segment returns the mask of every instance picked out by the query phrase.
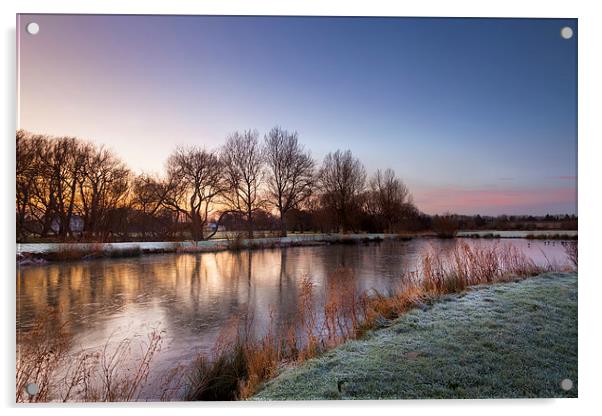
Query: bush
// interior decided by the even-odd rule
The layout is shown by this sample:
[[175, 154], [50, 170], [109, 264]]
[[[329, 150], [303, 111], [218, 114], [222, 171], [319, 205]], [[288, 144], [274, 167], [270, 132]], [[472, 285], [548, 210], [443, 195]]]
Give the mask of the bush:
[[437, 216], [433, 217], [432, 222], [432, 228], [433, 230], [439, 238], [454, 238], [456, 235], [459, 227], [456, 219], [451, 215], [446, 215], [442, 216]]

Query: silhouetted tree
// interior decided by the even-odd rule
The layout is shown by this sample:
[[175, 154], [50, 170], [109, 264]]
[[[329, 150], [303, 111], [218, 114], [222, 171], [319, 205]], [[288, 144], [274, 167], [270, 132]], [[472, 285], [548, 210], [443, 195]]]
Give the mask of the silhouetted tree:
[[17, 238], [21, 242], [33, 234], [46, 239], [51, 236], [62, 241], [75, 237], [83, 221], [83, 234], [76, 237], [93, 241], [144, 239], [148, 233], [157, 238], [183, 238], [187, 231], [196, 240], [211, 238], [219, 227], [206, 234], [209, 218], [225, 223], [231, 231], [246, 228], [251, 239], [254, 229], [287, 231], [286, 222], [292, 230], [343, 231], [360, 229], [371, 232], [432, 229], [440, 236], [453, 237], [458, 230], [491, 229], [578, 229], [577, 215], [509, 215], [491, 216], [450, 214], [430, 216], [422, 213], [414, 206], [408, 189], [392, 170], [377, 170], [366, 185], [366, 173], [362, 163], [349, 152], [339, 150], [326, 156], [314, 180], [314, 163], [309, 153], [299, 143], [297, 135], [277, 127], [265, 135], [264, 146], [260, 148], [257, 132], [252, 130], [232, 134], [218, 154], [194, 147], [177, 149], [169, 157], [165, 176], [139, 175], [133, 178], [127, 166], [111, 151], [74, 137], [53, 137], [20, 130], [16, 132], [16, 215]]
[[352, 213], [359, 208], [359, 199], [364, 189], [366, 178], [365, 168], [359, 160], [354, 158], [350, 150], [345, 151], [337, 150], [336, 152], [327, 154], [322, 164], [319, 174], [319, 182], [323, 194], [322, 199], [326, 207], [330, 208], [336, 217], [337, 225], [340, 226], [342, 231], [346, 232], [348, 228], [353, 227], [352, 218]]
[[267, 202], [278, 210], [281, 226], [281, 236], [287, 236], [287, 230], [285, 216], [290, 210], [298, 207], [311, 195], [314, 182], [314, 162], [309, 152], [305, 151], [298, 141], [298, 136], [296, 132], [291, 133], [278, 127], [274, 127], [265, 137], [264, 155], [267, 168]]
[[72, 137], [58, 139], [54, 141], [49, 153], [45, 159], [46, 165], [54, 195], [52, 204], [54, 216], [53, 220], [58, 220], [59, 231], [58, 233], [64, 241], [71, 230], [71, 220], [73, 216], [76, 205], [76, 201], [78, 186], [78, 179], [81, 178], [85, 170], [89, 155], [87, 151], [90, 147], [90, 145], [85, 144]]
[[[196, 241], [205, 239], [204, 231], [216, 198], [226, 190], [227, 185], [222, 173], [222, 164], [216, 154], [196, 147], [189, 148], [179, 148], [168, 158], [168, 181], [174, 185], [164, 199], [164, 203], [185, 216], [190, 222], [190, 228], [192, 239]], [[216, 232], [216, 228], [209, 238]]]
[[84, 233], [104, 240], [111, 232], [108, 214], [109, 210], [124, 207], [128, 202], [128, 196], [130, 172], [123, 162], [116, 157], [110, 150], [89, 145], [86, 149], [84, 161], [83, 174], [80, 178], [80, 188], [81, 212], [84, 222]]
[[36, 203], [37, 192], [40, 184], [44, 179], [42, 176], [42, 157], [47, 147], [47, 138], [40, 135], [31, 135], [23, 130], [16, 131], [16, 230], [18, 239], [23, 239], [27, 232], [33, 232], [27, 226], [27, 222], [28, 218], [35, 217], [39, 219], [37, 215], [39, 206]]
[[143, 239], [148, 231], [156, 236], [160, 236], [165, 237], [169, 235], [173, 224], [178, 214], [168, 207], [168, 201], [178, 184], [172, 181], [168, 178], [164, 180], [147, 174], [141, 174], [134, 178], [131, 185], [132, 189], [131, 202], [135, 218], [134, 217], [135, 224], [141, 232]]
[[253, 239], [253, 213], [263, 207], [265, 203], [260, 194], [260, 187], [264, 180], [263, 160], [258, 139], [258, 132], [254, 130], [246, 130], [242, 133], [236, 132], [229, 136], [225, 144], [221, 150], [220, 157], [227, 189], [222, 198], [229, 210], [243, 214], [247, 223], [248, 237]]
[[395, 172], [391, 169], [386, 169], [384, 172], [378, 169], [371, 178], [369, 182], [370, 189], [367, 201], [369, 212], [379, 220], [384, 226], [385, 231], [392, 232], [394, 226], [400, 223], [402, 219], [409, 214], [408, 205], [412, 205], [411, 196], [407, 187], [400, 179], [396, 177]]

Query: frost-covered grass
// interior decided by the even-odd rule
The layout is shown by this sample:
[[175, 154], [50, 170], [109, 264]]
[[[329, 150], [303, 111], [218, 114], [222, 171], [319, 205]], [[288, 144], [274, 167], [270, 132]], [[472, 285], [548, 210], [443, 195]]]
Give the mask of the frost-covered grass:
[[[298, 368], [286, 370], [276, 378], [268, 382], [253, 399], [258, 400], [475, 398], [546, 397], [577, 397], [577, 273], [547, 273], [536, 277], [516, 282], [474, 287], [463, 293], [447, 295], [427, 306], [407, 312], [385, 329], [369, 332], [363, 340], [354, 340], [309, 361]], [[569, 391], [562, 390], [559, 383], [566, 378], [573, 380], [573, 388]]]

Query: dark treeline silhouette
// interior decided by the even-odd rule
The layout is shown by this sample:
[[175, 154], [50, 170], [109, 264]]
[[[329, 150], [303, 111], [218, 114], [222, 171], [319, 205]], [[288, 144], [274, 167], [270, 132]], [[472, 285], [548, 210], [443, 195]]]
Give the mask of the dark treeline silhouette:
[[577, 229], [577, 216], [507, 216], [425, 215], [416, 208], [409, 190], [392, 169], [378, 170], [369, 178], [362, 163], [348, 149], [328, 153], [319, 166], [299, 140], [297, 133], [274, 127], [261, 139], [256, 129], [232, 133], [221, 148], [213, 150], [193, 146], [176, 148], [167, 158], [164, 173], [160, 176], [133, 173], [113, 152], [101, 146], [73, 137], [52, 137], [19, 130], [16, 134], [16, 228], [18, 241], [94, 241], [207, 240], [221, 231], [241, 233], [250, 238], [265, 234], [286, 236], [288, 232], [375, 232], [398, 233], [431, 230], [442, 236], [453, 236], [459, 230], [502, 229], [513, 230], [545, 228], [550, 229]]
[[576, 215], [563, 214], [561, 215], [550, 215], [550, 214], [538, 216], [530, 215], [503, 215], [495, 216], [473, 215], [444, 214], [431, 216], [431, 228], [436, 231], [440, 230], [443, 233], [450, 230], [506, 230], [510, 231], [547, 230], [577, 230], [578, 226], [578, 219]]
[[428, 217], [416, 210], [408, 189], [392, 170], [378, 171], [369, 179], [362, 163], [348, 150], [328, 153], [319, 167], [300, 141], [297, 134], [275, 126], [261, 139], [256, 129], [232, 133], [221, 148], [213, 150], [196, 147], [178, 147], [167, 157], [165, 173], [161, 176], [146, 174], [135, 175], [114, 153], [103, 147], [74, 137], [56, 137], [17, 131], [16, 207], [17, 241], [37, 240], [58, 241], [105, 241], [193, 239], [197, 241], [211, 238], [219, 231], [242, 231], [251, 239], [260, 231], [269, 231], [286, 237], [287, 231], [350, 232], [393, 232], [422, 229], [428, 226]]

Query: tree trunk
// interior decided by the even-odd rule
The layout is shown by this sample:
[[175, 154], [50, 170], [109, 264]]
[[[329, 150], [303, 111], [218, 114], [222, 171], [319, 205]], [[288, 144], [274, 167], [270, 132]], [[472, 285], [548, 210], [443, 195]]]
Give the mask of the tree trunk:
[[197, 213], [192, 213], [191, 218], [191, 236], [192, 238], [195, 242], [200, 241], [204, 239], [203, 232], [203, 224], [199, 217]]
[[281, 210], [280, 213], [280, 223], [281, 229], [280, 236], [283, 237], [287, 237], [287, 226], [286, 221], [284, 217], [284, 214]]
[[248, 237], [249, 239], [253, 239], [253, 224], [252, 211], [249, 209], [247, 213], [247, 219], [248, 233]]

